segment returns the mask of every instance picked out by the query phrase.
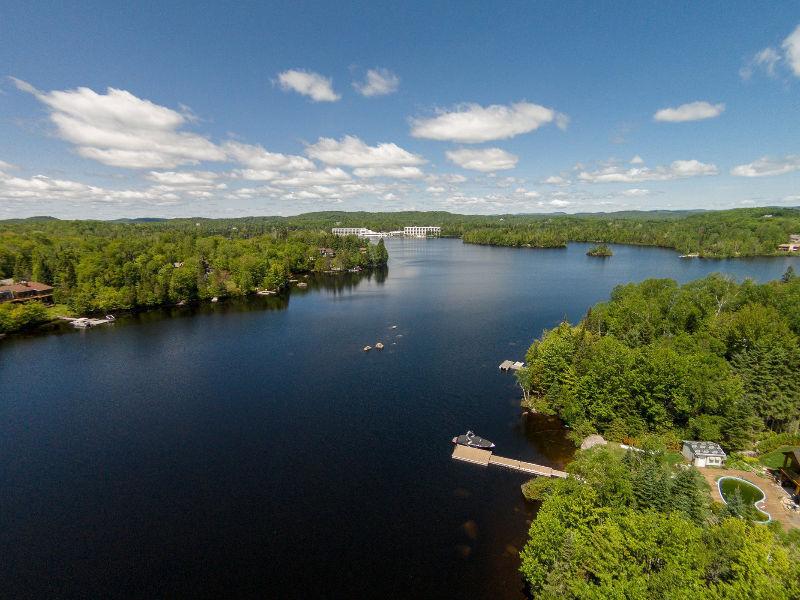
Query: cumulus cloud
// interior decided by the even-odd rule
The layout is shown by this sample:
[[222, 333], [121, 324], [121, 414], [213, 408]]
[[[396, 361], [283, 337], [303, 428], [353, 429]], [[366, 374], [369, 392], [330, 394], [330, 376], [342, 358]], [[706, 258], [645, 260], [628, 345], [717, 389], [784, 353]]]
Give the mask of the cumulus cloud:
[[300, 156], [269, 152], [261, 146], [229, 141], [222, 146], [229, 159], [236, 161], [251, 169], [274, 171], [288, 171], [309, 170], [315, 168], [314, 163], [306, 158]]
[[492, 105], [485, 107], [473, 103], [460, 105], [449, 111], [441, 111], [433, 118], [411, 118], [411, 135], [418, 138], [465, 143], [477, 143], [509, 138], [536, 130], [543, 125], [556, 121], [561, 128], [566, 127], [567, 119], [552, 109], [532, 103], [521, 102], [509, 105]]
[[426, 163], [425, 159], [420, 156], [407, 151], [393, 143], [382, 143], [375, 146], [369, 146], [357, 137], [353, 136], [346, 136], [339, 140], [328, 138], [321, 138], [314, 144], [306, 148], [307, 155], [326, 164], [354, 167], [379, 167], [420, 165]]
[[536, 198], [540, 197], [540, 193], [521, 187], [515, 189], [515, 194], [520, 195], [526, 198]]
[[655, 121], [668, 122], [681, 122], [694, 121], [717, 117], [725, 110], [725, 103], [712, 104], [705, 101], [697, 101], [681, 105], [675, 108], [665, 108], [657, 111], [654, 116]]
[[771, 77], [776, 77], [779, 66], [783, 65], [795, 76], [800, 77], [800, 24], [781, 42], [780, 49], [772, 47], [767, 47], [761, 50], [751, 57], [740, 70], [740, 76], [746, 80], [750, 79], [756, 71], [762, 71]]
[[629, 161], [631, 165], [632, 164], [638, 165], [644, 163], [644, 161], [641, 156], [637, 155], [636, 155]]
[[318, 185], [334, 184], [348, 182], [352, 179], [348, 173], [340, 168], [336, 167], [328, 167], [324, 169], [309, 171], [301, 171], [277, 178], [272, 181], [274, 185], [290, 187], [304, 187]]
[[399, 86], [400, 80], [397, 75], [385, 68], [379, 68], [375, 69], [368, 69], [364, 82], [353, 82], [353, 87], [362, 95], [366, 97], [370, 97], [387, 95], [396, 92]]
[[641, 197], [645, 196], [650, 195], [651, 191], [647, 189], [637, 188], [630, 188], [622, 192], [624, 196], [633, 197]]
[[225, 159], [225, 153], [216, 145], [202, 135], [180, 130], [189, 120], [185, 114], [137, 97], [128, 91], [108, 87], [104, 95], [85, 87], [61, 91], [41, 92], [26, 82], [12, 78], [18, 89], [32, 94], [48, 108], [50, 119], [56, 127], [60, 137], [76, 146], [78, 154], [111, 166], [130, 168], [172, 168], [185, 164], [195, 164], [201, 161], [220, 161]]
[[554, 199], [549, 202], [549, 204], [554, 207], [559, 207], [559, 208], [568, 206], [572, 204], [570, 201], [559, 199]]
[[794, 75], [800, 77], [800, 25], [798, 25], [792, 33], [783, 41], [781, 46], [784, 52], [784, 58]]
[[668, 166], [661, 166], [653, 168], [645, 167], [638, 167], [625, 169], [616, 165], [612, 165], [593, 171], [583, 171], [578, 176], [579, 180], [590, 183], [634, 183], [646, 181], [661, 181], [701, 176], [717, 175], [718, 171], [716, 165], [703, 163], [696, 160], [676, 160]]
[[514, 169], [520, 157], [498, 148], [473, 149], [465, 148], [445, 152], [448, 160], [465, 169], [483, 172], [492, 172], [500, 170]]
[[[107, 189], [75, 181], [52, 178], [41, 174], [29, 178], [13, 177], [0, 173], [0, 199], [9, 202], [22, 202], [33, 205], [43, 202], [50, 203], [57, 201], [83, 204], [81, 205], [109, 202], [143, 202], [162, 205], [178, 202], [182, 197], [171, 190], [156, 186], [141, 190], [117, 189]], [[47, 204], [48, 210], [52, 204]]]
[[207, 186], [212, 185], [219, 176], [217, 173], [206, 171], [186, 171], [182, 172], [168, 171], [163, 172], [151, 171], [147, 176], [147, 178], [159, 184], [173, 186]]
[[283, 91], [292, 91], [309, 97], [316, 102], [332, 102], [337, 101], [342, 97], [333, 90], [332, 84], [332, 80], [314, 72], [297, 69], [291, 69], [278, 74], [278, 83]]
[[782, 158], [775, 158], [763, 157], [749, 163], [736, 166], [731, 170], [731, 174], [735, 176], [748, 177], [758, 177], [779, 175], [800, 170], [800, 155], [790, 155]]
[[776, 77], [776, 70], [781, 58], [780, 54], [773, 48], [767, 47], [755, 54], [740, 70], [740, 76], [746, 80], [750, 79], [756, 70], [763, 70], [769, 77]]
[[16, 166], [10, 163], [0, 160], [0, 172], [5, 171], [12, 170], [16, 169]]
[[365, 178], [384, 177], [402, 179], [418, 179], [424, 176], [423, 172], [418, 167], [408, 166], [383, 166], [381, 167], [361, 167], [354, 169], [353, 173], [358, 177]]
[[545, 179], [541, 182], [550, 185], [567, 185], [571, 182], [565, 178], [561, 176], [550, 176]]

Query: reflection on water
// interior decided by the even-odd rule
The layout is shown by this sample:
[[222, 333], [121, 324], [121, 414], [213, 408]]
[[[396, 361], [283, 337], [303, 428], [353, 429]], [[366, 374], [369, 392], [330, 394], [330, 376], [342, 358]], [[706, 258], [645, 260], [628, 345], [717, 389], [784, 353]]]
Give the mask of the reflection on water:
[[[516, 557], [537, 507], [524, 501], [519, 489], [526, 475], [497, 467], [482, 467], [450, 459], [452, 437], [471, 429], [496, 443], [499, 455], [562, 468], [574, 452], [556, 418], [521, 414], [515, 377], [496, 368], [503, 359], [521, 359], [532, 339], [565, 317], [575, 321], [619, 283], [653, 277], [672, 277], [685, 281], [719, 270], [737, 277], [777, 278], [793, 260], [787, 257], [741, 261], [681, 261], [673, 251], [615, 246], [613, 258], [600, 262], [585, 255], [587, 244], [554, 251], [480, 247], [445, 240], [389, 240], [390, 269], [307, 278], [308, 285], [273, 297], [253, 297], [121, 316], [115, 324], [68, 335], [9, 336], [0, 343], [0, 557], [0, 577], [6, 597], [316, 597], [525, 598]], [[361, 350], [379, 340], [387, 344], [383, 352]]]

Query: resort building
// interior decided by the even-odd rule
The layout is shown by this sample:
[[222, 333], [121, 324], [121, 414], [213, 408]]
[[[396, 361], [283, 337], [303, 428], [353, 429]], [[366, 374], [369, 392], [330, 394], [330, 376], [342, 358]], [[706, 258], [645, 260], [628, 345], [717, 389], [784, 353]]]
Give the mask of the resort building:
[[20, 282], [0, 285], [0, 302], [23, 302], [31, 300], [35, 300], [52, 301], [53, 289], [50, 285], [37, 282], [21, 281]]
[[785, 244], [778, 245], [778, 250], [786, 252], [797, 252], [800, 248], [800, 243], [789, 243]]
[[721, 466], [727, 456], [720, 445], [714, 442], [700, 441], [683, 441], [682, 455], [696, 467], [717, 466]]
[[340, 227], [332, 228], [331, 232], [335, 235], [342, 236], [354, 235], [360, 238], [369, 239], [377, 239], [391, 237], [404, 237], [425, 238], [431, 236], [439, 236], [441, 231], [441, 227], [435, 226], [410, 226], [400, 230], [385, 232], [378, 232], [362, 227]]
[[331, 230], [334, 235], [342, 236], [355, 235], [359, 237], [366, 237], [367, 233], [376, 233], [366, 228], [360, 227], [338, 227]]
[[403, 234], [408, 237], [420, 237], [439, 236], [441, 232], [441, 227], [437, 226], [410, 226], [408, 227], [404, 227]]

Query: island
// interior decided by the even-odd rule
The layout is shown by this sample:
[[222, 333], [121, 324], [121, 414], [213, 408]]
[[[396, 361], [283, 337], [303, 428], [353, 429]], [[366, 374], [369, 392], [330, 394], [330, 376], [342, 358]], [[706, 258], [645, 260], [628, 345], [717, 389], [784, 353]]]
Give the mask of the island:
[[612, 250], [605, 244], [600, 244], [594, 246], [587, 251], [587, 256], [600, 257], [611, 257], [613, 254]]

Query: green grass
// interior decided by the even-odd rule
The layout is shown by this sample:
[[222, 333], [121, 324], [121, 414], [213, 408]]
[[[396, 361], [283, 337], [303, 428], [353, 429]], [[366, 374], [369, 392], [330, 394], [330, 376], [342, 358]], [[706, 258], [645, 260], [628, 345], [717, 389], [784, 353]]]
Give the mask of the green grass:
[[794, 449], [796, 447], [790, 446], [782, 446], [775, 450], [759, 457], [759, 461], [766, 466], [774, 469], [782, 466], [785, 458], [782, 452]]

